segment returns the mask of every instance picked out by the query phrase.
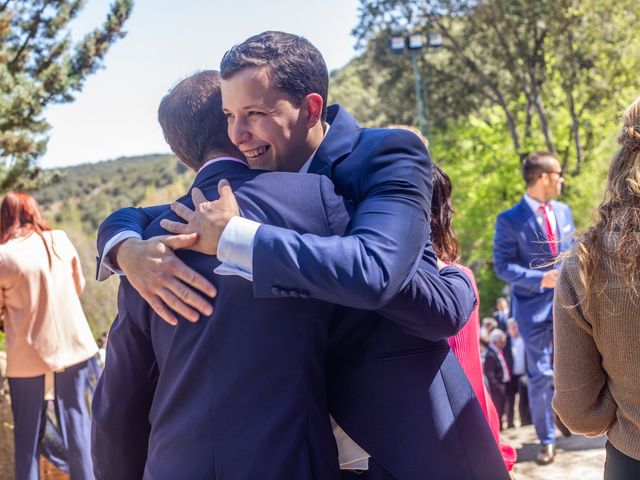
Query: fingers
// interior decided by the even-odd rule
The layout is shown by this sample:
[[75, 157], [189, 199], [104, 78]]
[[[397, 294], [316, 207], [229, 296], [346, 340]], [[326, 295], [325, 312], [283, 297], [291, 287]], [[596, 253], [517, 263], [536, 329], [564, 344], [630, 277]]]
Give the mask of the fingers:
[[197, 188], [193, 188], [192, 191], [192, 199], [195, 206], [196, 206], [202, 203], [208, 202], [208, 199], [206, 198], [201, 190]]
[[193, 210], [182, 204], [178, 202], [173, 202], [170, 207], [173, 212], [186, 221], [189, 222], [193, 219], [194, 214]]
[[221, 179], [218, 183], [218, 192], [219, 194], [221, 199], [225, 199], [225, 200], [229, 199], [230, 196], [233, 197], [233, 193], [231, 187], [229, 183], [226, 179]]
[[228, 181], [223, 179], [218, 182], [218, 189], [220, 196], [220, 201], [225, 207], [229, 216], [228, 221], [230, 217], [235, 216], [240, 214], [237, 202], [234, 194], [230, 185]]
[[[188, 234], [170, 235], [166, 235], [157, 237], [157, 239], [165, 245], [173, 250], [188, 248], [194, 245], [198, 240], [198, 233], [186, 233]], [[166, 220], [162, 220], [160, 225], [164, 227], [163, 222], [169, 222], [171, 221]], [[179, 223], [177, 222], [172, 222], [173, 223]]]
[[190, 225], [180, 222], [164, 219], [160, 221], [160, 226], [171, 233], [186, 234], [192, 233]]
[[152, 296], [151, 298], [146, 298], [143, 296], [149, 305], [154, 311], [158, 315], [167, 323], [173, 326], [177, 325], [177, 318], [173, 314], [166, 306], [160, 298], [156, 296]]
[[167, 306], [191, 322], [195, 322], [199, 320], [200, 314], [207, 316], [213, 314], [213, 306], [201, 296], [178, 280], [173, 280], [166, 288], [162, 290], [160, 295]]
[[[161, 299], [168, 308], [185, 318], [187, 320], [193, 323], [198, 321], [200, 317], [200, 313], [192, 308], [187, 304], [177, 295], [169, 289], [166, 288], [161, 290], [159, 294]], [[177, 288], [183, 296], [184, 294], [183, 289], [190, 290], [182, 285]], [[209, 309], [212, 313], [212, 309], [209, 305]]]
[[[171, 271], [172, 275], [183, 282], [182, 286], [187, 285], [198, 291], [202, 292], [208, 296], [213, 298], [217, 295], [217, 291], [214, 285], [204, 277], [178, 260], [179, 264]], [[187, 302], [205, 315], [210, 315], [210, 304], [205, 300], [190, 289], [185, 287], [186, 291], [180, 290], [176, 287], [171, 289], [183, 300]]]

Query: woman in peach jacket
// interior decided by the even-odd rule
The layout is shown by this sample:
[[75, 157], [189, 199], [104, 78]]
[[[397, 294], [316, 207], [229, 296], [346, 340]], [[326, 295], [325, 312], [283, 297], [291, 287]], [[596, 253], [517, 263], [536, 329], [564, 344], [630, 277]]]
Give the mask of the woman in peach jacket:
[[9, 192], [0, 204], [0, 311], [3, 319], [7, 345], [7, 368], [14, 420], [16, 480], [39, 478], [39, 454], [43, 452], [39, 437], [45, 417], [46, 400], [53, 400], [65, 450], [64, 459], [73, 479], [92, 479], [92, 469], [90, 451], [90, 419], [86, 395], [86, 389], [98, 349], [82, 309], [79, 298], [84, 286], [84, 279], [76, 250], [63, 231], [50, 229], [43, 220], [38, 204], [28, 193]]

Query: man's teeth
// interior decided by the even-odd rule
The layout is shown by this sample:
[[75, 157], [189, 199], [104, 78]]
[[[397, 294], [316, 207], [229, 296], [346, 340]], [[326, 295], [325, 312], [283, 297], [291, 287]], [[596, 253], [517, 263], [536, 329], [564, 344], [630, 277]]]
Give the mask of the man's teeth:
[[259, 156], [266, 152], [267, 148], [266, 146], [262, 146], [255, 149], [246, 151], [244, 153], [245, 156], [249, 158], [254, 158]]

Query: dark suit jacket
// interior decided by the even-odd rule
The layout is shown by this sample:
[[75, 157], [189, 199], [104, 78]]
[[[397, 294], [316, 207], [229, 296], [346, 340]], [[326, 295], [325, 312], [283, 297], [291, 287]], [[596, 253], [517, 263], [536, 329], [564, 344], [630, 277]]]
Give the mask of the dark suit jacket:
[[498, 353], [490, 346], [487, 350], [484, 362], [484, 373], [487, 379], [492, 397], [496, 395], [504, 396], [506, 393], [506, 383], [503, 381], [505, 372], [498, 356]]
[[[541, 288], [540, 283], [545, 271], [556, 267], [552, 266], [553, 256], [545, 233], [537, 222], [535, 215], [523, 197], [520, 202], [510, 209], [498, 215], [496, 223], [494, 245], [494, 266], [497, 276], [511, 285], [512, 289], [511, 314], [523, 329], [527, 322], [537, 323], [552, 320], [553, 289]], [[557, 222], [558, 242], [558, 254], [569, 248], [573, 242], [575, 228], [570, 208], [562, 202], [552, 201], [551, 205]]]
[[[194, 324], [182, 319], [175, 328], [161, 321], [124, 279], [119, 292], [119, 313], [110, 331], [105, 368], [93, 401], [93, 457], [97, 478], [122, 479], [143, 477], [157, 479], [193, 478], [268, 479], [329, 479], [339, 477], [336, 447], [331, 430], [326, 399], [325, 356], [329, 322], [334, 306], [320, 301], [288, 298], [254, 299], [251, 283], [239, 277], [213, 275], [218, 259], [189, 251], [178, 251], [178, 255], [189, 265], [213, 281], [218, 290], [213, 315]], [[326, 176], [255, 172], [240, 164], [222, 160], [199, 172], [194, 184], [210, 198], [216, 198], [218, 179], [229, 179], [244, 217], [318, 235], [341, 235], [348, 221], [345, 208]], [[176, 218], [167, 210], [145, 229], [144, 238], [166, 233], [159, 225], [160, 218]], [[179, 201], [193, 208], [189, 193]]]
[[[427, 478], [448, 479], [509, 479], [508, 474], [481, 408], [462, 369], [449, 348], [446, 337], [455, 333], [472, 312], [469, 308], [463, 321], [458, 323], [456, 316], [462, 310], [452, 305], [458, 300], [463, 310], [471, 306], [472, 287], [459, 281], [467, 277], [454, 267], [445, 268], [440, 277], [424, 275], [434, 264], [433, 252], [428, 248], [412, 281], [378, 313], [343, 309], [337, 312], [332, 331], [328, 369], [330, 410], [343, 429], [372, 456], [386, 474], [363, 472], [362, 480], [386, 479], [415, 480]], [[406, 239], [415, 248], [416, 235], [423, 232], [419, 215], [429, 215], [430, 209], [406, 214], [416, 222], [414, 229], [403, 230], [403, 222], [385, 208], [400, 208], [380, 201], [385, 195], [394, 196], [394, 187], [402, 185], [412, 192], [405, 206], [417, 201], [416, 187], [421, 169], [409, 167], [423, 154], [416, 137], [404, 131], [361, 129], [346, 111], [336, 106], [329, 108], [330, 128], [310, 168], [330, 176], [340, 193], [354, 204], [356, 217], [360, 212], [363, 219], [351, 223], [351, 231], [377, 232], [384, 237], [394, 237], [385, 253], [391, 258], [408, 254], [402, 247]], [[372, 210], [388, 221], [376, 224]], [[270, 273], [254, 261], [254, 266], [271, 278]], [[393, 263], [388, 270], [397, 274], [398, 266]]]
[[[344, 247], [338, 239], [318, 239], [264, 225], [259, 229], [254, 250], [254, 292], [269, 299], [282, 294], [327, 299], [335, 303], [372, 309], [383, 306], [379, 313], [340, 307], [333, 322], [328, 367], [330, 409], [339, 424], [391, 474], [400, 480], [431, 478], [508, 478], [507, 472], [484, 416], [471, 387], [445, 339], [462, 328], [474, 306], [473, 288], [464, 274], [453, 267], [445, 268], [438, 276], [434, 253], [428, 247], [420, 260], [414, 254], [428, 244], [428, 220], [431, 189], [431, 165], [423, 145], [414, 134], [401, 130], [362, 129], [340, 106], [330, 106], [328, 119], [331, 127], [313, 159], [310, 170], [331, 177], [339, 193], [344, 195], [354, 215]], [[139, 230], [143, 224], [134, 208], [112, 214], [99, 229], [99, 249], [120, 230]], [[327, 250], [322, 241], [334, 246]], [[298, 272], [294, 265], [305, 265]]]

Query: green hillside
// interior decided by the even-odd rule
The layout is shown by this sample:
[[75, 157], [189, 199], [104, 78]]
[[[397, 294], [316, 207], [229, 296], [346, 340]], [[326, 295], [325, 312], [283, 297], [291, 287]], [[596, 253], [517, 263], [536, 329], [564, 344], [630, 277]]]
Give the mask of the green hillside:
[[184, 193], [190, 185], [195, 174], [179, 163], [173, 155], [147, 155], [140, 157], [129, 157], [92, 164], [86, 164], [60, 169], [61, 181], [33, 193], [43, 207], [46, 219], [52, 227], [66, 231], [79, 253], [87, 284], [81, 298], [85, 313], [96, 336], [109, 328], [116, 311], [116, 298], [118, 281], [115, 276], [104, 282], [99, 283], [95, 280], [96, 270], [96, 235], [98, 226], [107, 215], [116, 209], [127, 206], [145, 206], [170, 202]]

